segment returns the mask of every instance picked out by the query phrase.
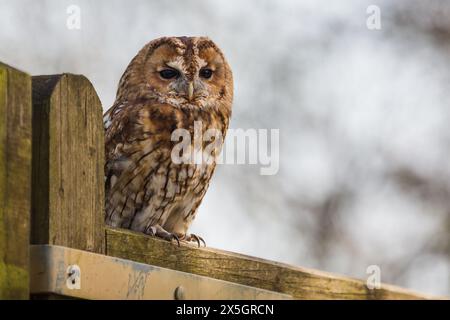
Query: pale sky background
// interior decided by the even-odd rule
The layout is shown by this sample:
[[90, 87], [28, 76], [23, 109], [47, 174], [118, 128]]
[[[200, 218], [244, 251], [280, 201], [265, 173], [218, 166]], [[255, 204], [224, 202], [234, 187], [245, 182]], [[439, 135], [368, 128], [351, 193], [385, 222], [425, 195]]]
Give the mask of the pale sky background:
[[[208, 35], [222, 48], [234, 72], [235, 84], [235, 100], [231, 128], [280, 129], [280, 170], [276, 176], [260, 176], [258, 166], [221, 165], [215, 174], [192, 230], [205, 238], [209, 246], [365, 279], [368, 265], [380, 265], [382, 281], [428, 293], [450, 295], [450, 169], [448, 162], [450, 151], [450, 94], [450, 3], [442, 0], [426, 1], [338, 1], [312, 0], [294, 1], [228, 0], [150, 1], [0, 0], [0, 60], [34, 75], [68, 72], [85, 75], [93, 82], [106, 111], [114, 100], [117, 83], [126, 66], [142, 46], [152, 39], [167, 35]], [[381, 8], [381, 30], [368, 30], [366, 9], [372, 3]], [[81, 10], [81, 30], [68, 30], [66, 8], [77, 4]]]

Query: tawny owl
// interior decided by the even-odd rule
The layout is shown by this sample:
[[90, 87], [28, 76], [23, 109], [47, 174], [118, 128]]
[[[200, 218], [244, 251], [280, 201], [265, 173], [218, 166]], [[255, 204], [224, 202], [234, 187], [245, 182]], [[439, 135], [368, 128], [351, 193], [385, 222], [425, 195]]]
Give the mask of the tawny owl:
[[[197, 210], [206, 192], [215, 167], [215, 161], [174, 161], [174, 147], [180, 142], [173, 139], [173, 132], [178, 129], [183, 129], [191, 135], [193, 145], [197, 134], [195, 127], [200, 126], [200, 134], [213, 128], [225, 137], [230, 118], [233, 94], [232, 72], [222, 52], [210, 39], [203, 37], [164, 37], [152, 41], [142, 48], [130, 63], [120, 80], [115, 103], [104, 115], [106, 160], [105, 169], [106, 206], [105, 219], [107, 224], [116, 227], [125, 228], [156, 236], [170, 241], [175, 240], [196, 241], [200, 246], [201, 237], [188, 233], [188, 229], [196, 215]], [[212, 154], [216, 156], [223, 140], [215, 136], [216, 144]], [[205, 146], [206, 141], [201, 141], [200, 146]]]

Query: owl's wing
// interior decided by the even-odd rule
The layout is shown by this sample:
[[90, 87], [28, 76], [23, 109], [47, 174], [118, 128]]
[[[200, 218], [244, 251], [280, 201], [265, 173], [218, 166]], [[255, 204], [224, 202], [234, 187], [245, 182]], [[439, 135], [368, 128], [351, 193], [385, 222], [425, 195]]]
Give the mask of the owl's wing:
[[103, 121], [105, 130], [105, 151], [108, 151], [106, 155], [107, 161], [110, 156], [114, 157], [113, 151], [117, 144], [124, 143], [130, 140], [132, 137], [136, 135], [138, 120], [139, 114], [138, 116], [139, 105], [129, 105], [126, 103], [117, 103], [106, 112], [103, 117]]
[[[153, 215], [157, 214], [163, 200], [164, 189], [167, 181], [167, 175], [165, 171], [170, 170], [170, 121], [171, 117], [160, 113], [165, 107], [147, 101], [140, 104], [136, 103], [132, 105], [117, 105], [110, 109], [104, 116], [105, 130], [105, 185], [106, 199], [105, 206], [106, 222], [111, 226], [130, 228], [138, 223], [140, 226], [132, 229], [139, 229], [149, 221], [154, 219]], [[149, 203], [153, 206], [151, 210], [147, 207]], [[145, 217], [145, 221], [140, 221]]]
[[[139, 122], [139, 105], [129, 105], [121, 103], [115, 105], [106, 112], [103, 118], [104, 122], [105, 132], [105, 189], [106, 197], [105, 208], [106, 219], [109, 224], [120, 227], [123, 223], [123, 215], [129, 198], [135, 196], [138, 190], [127, 187], [125, 181], [128, 177], [132, 178], [132, 173], [136, 166], [133, 160], [133, 152], [139, 151], [139, 146], [132, 142], [143, 138]], [[129, 209], [128, 215], [133, 214]], [[111, 223], [113, 219], [116, 223]]]
[[120, 103], [121, 104], [116, 104], [105, 113], [103, 119], [105, 131], [105, 156], [106, 160], [105, 165], [105, 186], [108, 192], [111, 186], [111, 179], [117, 178], [120, 176], [120, 172], [116, 170], [114, 164], [127, 156], [127, 152], [124, 152], [123, 146], [129, 143], [132, 137], [136, 137], [137, 130], [136, 125], [136, 108]]

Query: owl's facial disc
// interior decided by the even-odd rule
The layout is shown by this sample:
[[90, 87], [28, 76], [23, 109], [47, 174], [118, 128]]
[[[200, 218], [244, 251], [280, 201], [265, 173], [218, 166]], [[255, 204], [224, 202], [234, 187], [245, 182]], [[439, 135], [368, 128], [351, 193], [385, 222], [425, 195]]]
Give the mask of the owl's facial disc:
[[185, 57], [181, 59], [178, 57], [171, 61], [167, 61], [158, 69], [161, 79], [166, 81], [169, 94], [185, 100], [185, 102], [190, 104], [201, 103], [210, 96], [210, 89], [208, 86], [208, 82], [212, 79], [214, 70], [206, 66], [208, 64], [198, 57], [194, 60], [191, 61]]
[[[193, 102], [195, 90], [194, 86], [194, 82], [184, 79], [180, 81], [172, 81], [170, 85], [172, 89], [174, 89], [177, 93], [179, 95], [188, 97], [189, 102]], [[177, 70], [172, 68], [164, 69], [159, 72], [162, 79], [169, 80], [176, 80], [181, 77], [181, 72]]]
[[172, 104], [181, 105], [186, 105], [202, 107], [210, 105], [222, 96], [226, 81], [224, 58], [216, 49], [215, 45], [208, 45], [209, 40], [195, 40], [200, 38], [190, 38], [186, 42], [178, 44], [171, 43], [163, 44], [156, 48], [148, 58], [146, 65], [146, 77], [150, 86], [159, 96], [164, 98]]

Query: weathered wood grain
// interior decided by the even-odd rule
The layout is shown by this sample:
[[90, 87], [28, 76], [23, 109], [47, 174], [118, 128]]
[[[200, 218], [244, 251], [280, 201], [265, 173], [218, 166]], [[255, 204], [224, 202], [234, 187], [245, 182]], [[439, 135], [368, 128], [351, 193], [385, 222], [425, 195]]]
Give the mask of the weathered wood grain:
[[0, 62], [0, 299], [29, 299], [29, 276], [28, 272], [29, 262], [29, 238], [31, 195], [31, 124], [31, 77], [23, 72], [14, 69]]
[[84, 76], [65, 74], [49, 76], [32, 77], [33, 97], [33, 175], [31, 244], [54, 244], [99, 253], [104, 252], [104, 131], [102, 121], [102, 109], [100, 101], [92, 85]]
[[395, 286], [383, 285], [381, 289], [369, 290], [363, 281], [322, 272], [288, 265], [234, 253], [208, 248], [198, 248], [186, 245], [179, 247], [169, 242], [126, 230], [111, 228], [106, 228], [106, 254], [113, 256], [167, 268], [242, 284], [278, 292], [289, 294], [298, 299], [426, 299], [432, 297], [415, 293]]

